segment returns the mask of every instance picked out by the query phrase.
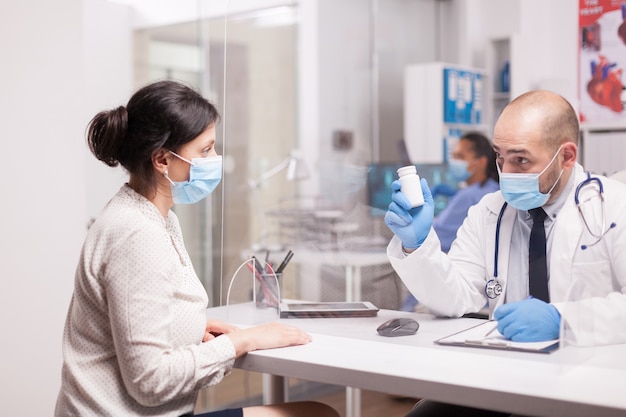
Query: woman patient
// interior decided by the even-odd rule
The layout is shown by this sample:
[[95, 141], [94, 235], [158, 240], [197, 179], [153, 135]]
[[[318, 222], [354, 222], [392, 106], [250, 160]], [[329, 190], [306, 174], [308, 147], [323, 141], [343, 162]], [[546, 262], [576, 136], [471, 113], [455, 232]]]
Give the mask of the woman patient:
[[[75, 274], [75, 286], [64, 330], [62, 384], [55, 410], [55, 416], [173, 416], [192, 415], [199, 389], [218, 383], [231, 372], [235, 359], [253, 350], [304, 344], [311, 342], [310, 336], [297, 328], [275, 322], [243, 330], [223, 322], [206, 319], [207, 295], [194, 270], [184, 244], [178, 219], [171, 210], [174, 204], [192, 204], [208, 196], [221, 181], [223, 159], [215, 152], [215, 127], [220, 117], [214, 106], [191, 88], [173, 81], [162, 81], [148, 85], [135, 93], [126, 106], [98, 113], [89, 124], [87, 138], [90, 149], [97, 158], [111, 167], [121, 164], [130, 175], [129, 180], [108, 203], [87, 234]], [[289, 417], [294, 416], [339, 416], [330, 406], [315, 402], [299, 402], [210, 412], [202, 416]]]

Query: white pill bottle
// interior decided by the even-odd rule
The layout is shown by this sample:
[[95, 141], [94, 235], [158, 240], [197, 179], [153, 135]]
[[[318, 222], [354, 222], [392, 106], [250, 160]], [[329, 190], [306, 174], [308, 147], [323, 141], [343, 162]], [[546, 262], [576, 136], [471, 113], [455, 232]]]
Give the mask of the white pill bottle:
[[417, 174], [416, 166], [410, 165], [398, 169], [397, 171], [401, 185], [401, 191], [407, 198], [413, 208], [421, 206], [424, 204], [424, 199], [419, 176]]

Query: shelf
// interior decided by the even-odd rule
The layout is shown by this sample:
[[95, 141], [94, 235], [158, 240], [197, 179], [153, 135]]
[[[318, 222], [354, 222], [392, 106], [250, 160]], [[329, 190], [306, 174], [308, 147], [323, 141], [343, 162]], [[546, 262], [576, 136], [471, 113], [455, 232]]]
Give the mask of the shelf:
[[510, 101], [511, 96], [510, 92], [495, 92], [491, 95], [491, 99], [494, 100], [505, 100]]
[[492, 39], [490, 43], [487, 55], [487, 66], [490, 76], [490, 82], [487, 84], [489, 100], [487, 104], [487, 117], [486, 121], [492, 130], [502, 110], [510, 101], [512, 96], [511, 91], [502, 91], [501, 80], [501, 73], [505, 63], [509, 63], [509, 87], [512, 83], [514, 74], [512, 70], [513, 64], [512, 59], [510, 38], [500, 38]]
[[472, 130], [473, 131], [487, 131], [490, 127], [486, 124], [473, 124], [451, 123], [446, 123], [442, 125], [442, 131], [446, 131], [452, 129], [456, 129], [464, 131]]
[[580, 122], [580, 130], [586, 132], [597, 132], [620, 131], [626, 131], [626, 120], [611, 120], [613, 121]]

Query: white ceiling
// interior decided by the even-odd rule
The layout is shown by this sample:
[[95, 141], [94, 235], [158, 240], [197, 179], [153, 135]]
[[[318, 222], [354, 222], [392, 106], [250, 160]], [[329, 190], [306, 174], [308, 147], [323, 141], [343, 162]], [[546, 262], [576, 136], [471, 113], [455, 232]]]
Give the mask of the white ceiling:
[[263, 9], [273, 8], [281, 6], [298, 4], [298, 0], [179, 0], [175, 1], [167, 0], [107, 0], [111, 2], [130, 6], [134, 11], [133, 28], [144, 28], [170, 25], [178, 23], [194, 21], [200, 18], [213, 18], [237, 15]]

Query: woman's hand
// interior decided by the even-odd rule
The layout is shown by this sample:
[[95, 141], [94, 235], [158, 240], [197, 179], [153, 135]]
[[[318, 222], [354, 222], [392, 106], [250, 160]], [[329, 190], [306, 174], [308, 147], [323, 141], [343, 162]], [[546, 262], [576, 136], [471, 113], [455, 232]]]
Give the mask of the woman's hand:
[[206, 325], [205, 332], [202, 341], [206, 342], [222, 334], [227, 334], [239, 330], [239, 328], [219, 320], [207, 320]]
[[244, 329], [240, 329], [226, 334], [231, 340], [236, 350], [236, 357], [239, 357], [253, 350], [268, 349], [280, 347], [306, 344], [313, 340], [311, 336], [296, 327], [285, 325], [277, 322], [273, 322], [258, 326]]

